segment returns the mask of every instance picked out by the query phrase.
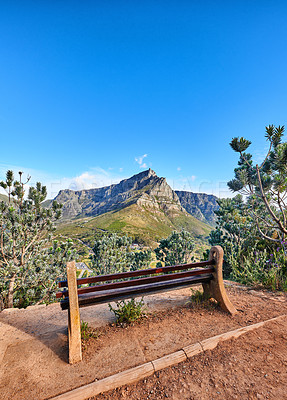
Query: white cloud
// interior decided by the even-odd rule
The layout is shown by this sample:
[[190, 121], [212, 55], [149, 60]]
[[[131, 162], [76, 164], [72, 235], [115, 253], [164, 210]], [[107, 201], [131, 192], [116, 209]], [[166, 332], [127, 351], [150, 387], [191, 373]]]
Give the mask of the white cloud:
[[125, 178], [111, 173], [100, 168], [97, 168], [90, 171], [86, 171], [79, 175], [74, 177], [65, 177], [55, 182], [50, 183], [51, 188], [50, 192], [52, 197], [55, 197], [58, 192], [62, 189], [70, 189], [76, 191], [81, 190], [85, 190], [107, 186], [118, 183]]
[[181, 167], [177, 167], [177, 171], [181, 171]]
[[144, 155], [137, 157], [135, 157], [135, 161], [139, 164], [140, 168], [147, 168], [147, 164], [145, 163], [143, 163], [144, 158], [145, 158], [149, 155], [145, 154]]
[[[6, 172], [9, 168], [15, 172], [15, 178], [18, 178], [16, 172], [23, 171], [23, 182], [29, 174], [31, 179], [26, 187], [26, 192], [29, 186], [34, 186], [38, 181], [47, 187], [47, 198], [54, 198], [60, 190], [64, 189], [79, 190], [95, 188], [106, 186], [120, 182], [124, 177], [110, 171], [107, 171], [99, 167], [93, 168], [78, 175], [73, 177], [62, 177], [49, 174], [39, 170], [25, 168], [13, 165], [0, 164], [0, 181], [5, 179]], [[0, 187], [0, 193], [6, 194], [5, 190]]]

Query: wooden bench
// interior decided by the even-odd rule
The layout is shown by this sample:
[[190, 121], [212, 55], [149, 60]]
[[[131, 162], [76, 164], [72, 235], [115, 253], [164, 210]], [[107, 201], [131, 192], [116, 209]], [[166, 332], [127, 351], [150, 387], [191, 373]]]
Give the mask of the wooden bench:
[[[79, 308], [97, 304], [105, 303], [129, 298], [133, 298], [150, 294], [189, 287], [196, 284], [202, 284], [204, 292], [209, 296], [215, 299], [223, 310], [231, 314], [236, 313], [236, 310], [228, 298], [224, 287], [222, 274], [223, 252], [221, 246], [215, 246], [211, 248], [208, 261], [134, 271], [98, 276], [76, 279], [76, 271], [75, 262], [71, 262], [67, 264], [67, 280], [59, 282], [59, 287], [66, 289], [56, 294], [57, 298], [62, 298], [61, 303], [62, 310], [68, 309], [69, 360], [71, 364], [81, 361], [82, 357], [81, 344], [80, 319]], [[92, 286], [77, 287], [88, 284], [97, 284]]]

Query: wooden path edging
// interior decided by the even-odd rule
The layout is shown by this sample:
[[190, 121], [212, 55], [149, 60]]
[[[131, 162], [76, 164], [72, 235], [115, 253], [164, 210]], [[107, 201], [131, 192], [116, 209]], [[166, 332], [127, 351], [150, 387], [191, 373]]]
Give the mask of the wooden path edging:
[[180, 350], [155, 360], [113, 375], [95, 382], [77, 388], [52, 398], [49, 400], [84, 400], [97, 395], [101, 393], [109, 391], [125, 385], [129, 385], [152, 375], [157, 371], [177, 364], [183, 362], [192, 357], [202, 352], [216, 348], [219, 343], [233, 338], [237, 338], [246, 333], [257, 329], [263, 326], [267, 323], [280, 320], [286, 318], [286, 314], [275, 318], [274, 318], [251, 325], [250, 325], [215, 336], [185, 347]]

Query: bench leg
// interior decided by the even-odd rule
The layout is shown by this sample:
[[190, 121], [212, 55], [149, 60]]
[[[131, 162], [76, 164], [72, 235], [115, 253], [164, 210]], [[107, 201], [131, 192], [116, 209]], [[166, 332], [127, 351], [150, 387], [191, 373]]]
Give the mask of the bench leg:
[[76, 269], [75, 262], [67, 262], [67, 277], [69, 296], [68, 322], [69, 351], [69, 363], [72, 364], [76, 363], [82, 360], [81, 337], [80, 317], [78, 299], [77, 286], [76, 273]]
[[208, 283], [204, 283], [203, 286], [204, 293], [210, 297], [214, 298], [219, 304], [222, 309], [227, 312], [234, 315], [237, 311], [229, 299], [225, 290], [222, 273], [223, 257], [223, 250], [221, 246], [213, 246], [210, 251], [209, 256], [209, 260], [215, 259], [215, 271], [213, 274], [213, 279]]

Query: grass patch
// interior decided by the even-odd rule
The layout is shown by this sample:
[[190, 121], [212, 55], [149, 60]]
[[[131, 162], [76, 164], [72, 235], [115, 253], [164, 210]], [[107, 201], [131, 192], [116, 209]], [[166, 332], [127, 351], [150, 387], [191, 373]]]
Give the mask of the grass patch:
[[82, 341], [86, 341], [90, 339], [91, 338], [98, 338], [100, 334], [97, 330], [91, 327], [90, 327], [88, 323], [84, 321], [81, 321], [81, 337]]
[[191, 295], [190, 300], [186, 303], [192, 308], [204, 308], [210, 310], [214, 309], [218, 306], [217, 302], [208, 295], [202, 291], [193, 289], [191, 289], [192, 294]]
[[136, 299], [132, 299], [128, 301], [123, 300], [118, 302], [116, 302], [116, 306], [114, 309], [109, 302], [109, 305], [110, 311], [112, 311], [115, 315], [117, 320], [116, 323], [121, 325], [122, 324], [128, 324], [133, 322], [146, 316], [143, 298], [139, 301], [134, 300]]
[[122, 231], [120, 230], [126, 226], [126, 222], [122, 221], [121, 221], [115, 220], [117, 221], [113, 221], [108, 227], [108, 230], [113, 231]]

